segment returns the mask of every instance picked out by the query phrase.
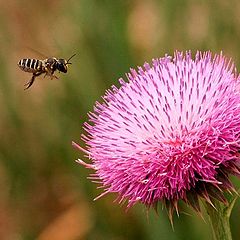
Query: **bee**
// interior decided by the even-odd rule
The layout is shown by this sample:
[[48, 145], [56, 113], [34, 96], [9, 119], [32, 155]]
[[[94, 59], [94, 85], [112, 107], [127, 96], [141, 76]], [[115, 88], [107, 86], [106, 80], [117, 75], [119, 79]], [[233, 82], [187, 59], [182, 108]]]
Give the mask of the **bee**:
[[18, 63], [19, 68], [23, 71], [28, 72], [33, 74], [31, 79], [23, 86], [26, 86], [24, 90], [25, 90], [31, 87], [37, 77], [45, 73], [45, 76], [50, 76], [51, 79], [55, 78], [58, 79], [58, 77], [54, 75], [54, 72], [58, 70], [60, 72], [67, 73], [68, 67], [68, 65], [73, 63], [68, 62], [77, 54], [73, 54], [68, 60], [62, 59], [58, 59], [54, 57], [51, 57], [43, 60], [33, 59], [21, 59]]

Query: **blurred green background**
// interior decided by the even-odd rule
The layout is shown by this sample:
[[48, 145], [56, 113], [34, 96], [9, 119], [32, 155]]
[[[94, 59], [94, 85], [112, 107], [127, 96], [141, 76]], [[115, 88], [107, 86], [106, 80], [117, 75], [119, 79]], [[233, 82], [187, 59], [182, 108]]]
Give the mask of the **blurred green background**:
[[[106, 89], [114, 85], [119, 86], [118, 79], [125, 76], [130, 67], [135, 67], [154, 58], [162, 56], [166, 53], [171, 54], [176, 50], [211, 50], [215, 52], [223, 51], [227, 55], [233, 58], [239, 70], [240, 66], [240, 2], [236, 0], [205, 0], [201, 1], [187, 0], [166, 0], [162, 1], [150, 0], [119, 1], [115, 0], [44, 0], [40, 1], [20, 0], [0, 0], [0, 129], [1, 133], [0, 148], [0, 239], [12, 240], [49, 239], [66, 240], [99, 239], [124, 240], [128, 239], [151, 240], [159, 239], [163, 240], [210, 239], [211, 235], [209, 224], [205, 222], [189, 208], [183, 205], [180, 217], [174, 216], [174, 232], [165, 211], [159, 210], [158, 215], [151, 209], [148, 213], [144, 206], [138, 205], [126, 212], [125, 206], [120, 206], [115, 202], [116, 194], [108, 195], [95, 202], [93, 200], [101, 191], [96, 184], [90, 182], [86, 177], [91, 173], [73, 161], [79, 157], [84, 158], [83, 154], [71, 147], [71, 140], [83, 144], [80, 140], [83, 122], [87, 120], [87, 112], [92, 110], [95, 101], [100, 101]], [[46, 56], [54, 56], [67, 59], [73, 54], [77, 53], [67, 74], [58, 74], [58, 80], [39, 77], [29, 90], [24, 91], [24, 83], [30, 79], [31, 75], [20, 70], [16, 63], [23, 57], [45, 59], [37, 51]], [[235, 207], [231, 220], [234, 239], [240, 239], [239, 214], [239, 202]]]

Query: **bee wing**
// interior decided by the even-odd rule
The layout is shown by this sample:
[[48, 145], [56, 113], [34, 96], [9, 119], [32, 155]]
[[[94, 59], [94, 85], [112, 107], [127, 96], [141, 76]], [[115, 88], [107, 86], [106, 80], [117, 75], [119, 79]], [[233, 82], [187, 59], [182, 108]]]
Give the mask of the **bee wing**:
[[42, 57], [43, 59], [47, 59], [49, 56], [46, 55], [33, 48], [29, 47], [25, 47], [28, 49], [32, 52], [33, 52], [38, 55]]

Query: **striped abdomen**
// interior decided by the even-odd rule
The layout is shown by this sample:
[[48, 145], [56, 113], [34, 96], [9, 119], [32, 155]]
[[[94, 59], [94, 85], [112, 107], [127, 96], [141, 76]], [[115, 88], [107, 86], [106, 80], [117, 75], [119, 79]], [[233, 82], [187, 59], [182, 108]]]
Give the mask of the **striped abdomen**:
[[35, 73], [41, 71], [42, 71], [42, 66], [43, 64], [41, 60], [33, 59], [21, 59], [18, 64], [18, 65], [20, 68], [22, 70], [26, 72]]

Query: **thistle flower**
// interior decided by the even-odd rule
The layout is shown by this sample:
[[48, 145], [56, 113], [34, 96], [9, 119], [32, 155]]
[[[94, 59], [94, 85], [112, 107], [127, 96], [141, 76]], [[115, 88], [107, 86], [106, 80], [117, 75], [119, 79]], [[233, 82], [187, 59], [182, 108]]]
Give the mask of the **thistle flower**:
[[114, 86], [106, 92], [103, 103], [96, 103], [93, 113], [89, 113], [89, 122], [84, 125], [87, 134], [82, 137], [86, 144], [85, 150], [75, 143], [72, 144], [84, 152], [92, 163], [87, 163], [79, 159], [78, 162], [84, 166], [93, 169], [92, 180], [100, 183], [104, 191], [100, 196], [110, 192], [118, 193], [119, 202], [128, 201], [128, 208], [139, 201], [148, 207], [155, 207], [158, 202], [162, 202], [167, 208], [171, 217], [174, 210], [178, 211], [178, 201], [183, 200], [200, 213], [199, 199], [204, 199], [211, 204], [213, 198], [227, 204], [224, 191], [234, 192], [234, 188], [229, 178], [229, 174], [240, 175], [239, 155], [240, 139], [240, 103], [239, 78], [236, 74], [234, 65], [221, 54], [213, 56], [211, 52], [197, 52], [193, 59], [190, 52], [175, 52], [174, 57], [166, 56], [162, 58], [153, 60], [151, 65], [145, 63], [143, 68], [139, 67], [137, 71], [132, 69], [127, 75], [128, 81], [119, 80], [121, 85], [119, 89]]

